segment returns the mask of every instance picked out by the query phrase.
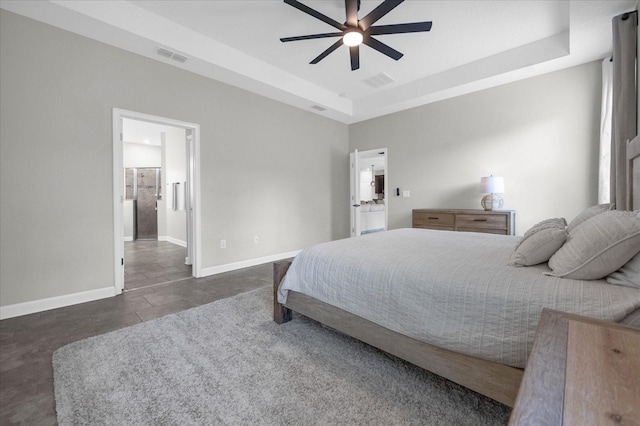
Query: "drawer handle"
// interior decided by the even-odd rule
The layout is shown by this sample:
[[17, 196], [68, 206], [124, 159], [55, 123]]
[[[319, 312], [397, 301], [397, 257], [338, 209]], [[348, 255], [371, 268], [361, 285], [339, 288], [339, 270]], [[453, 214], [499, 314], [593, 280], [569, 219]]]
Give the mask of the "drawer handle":
[[437, 217], [428, 217], [429, 220], [439, 220], [439, 218]]
[[487, 219], [474, 219], [474, 221], [479, 222], [486, 222], [489, 220]]

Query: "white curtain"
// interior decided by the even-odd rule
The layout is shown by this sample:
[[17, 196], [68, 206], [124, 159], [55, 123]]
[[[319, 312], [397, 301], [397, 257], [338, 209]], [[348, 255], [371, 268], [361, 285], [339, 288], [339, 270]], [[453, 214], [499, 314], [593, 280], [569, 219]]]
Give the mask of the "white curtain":
[[598, 184], [598, 204], [610, 202], [610, 181], [611, 159], [611, 146], [612, 104], [613, 82], [613, 62], [607, 57], [602, 62], [602, 101], [601, 110], [600, 133], [599, 177]]
[[637, 90], [636, 86], [637, 80], [636, 69], [638, 13], [635, 11], [617, 16], [612, 19], [613, 27], [613, 101], [612, 114], [611, 185], [610, 200], [616, 203], [616, 210], [627, 210], [627, 199], [626, 148], [627, 142], [637, 135], [636, 121], [637, 117]]

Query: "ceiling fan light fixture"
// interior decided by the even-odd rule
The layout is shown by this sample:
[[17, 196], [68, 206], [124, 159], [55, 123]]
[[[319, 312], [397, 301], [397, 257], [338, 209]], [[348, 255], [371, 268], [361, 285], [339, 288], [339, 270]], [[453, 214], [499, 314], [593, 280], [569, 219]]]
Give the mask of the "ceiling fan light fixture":
[[348, 46], [351, 70], [356, 72], [360, 67], [360, 59], [359, 44], [364, 44], [396, 61], [401, 58], [403, 54], [372, 36], [381, 35], [410, 33], [431, 31], [432, 21], [382, 25], [373, 25], [405, 0], [384, 0], [375, 8], [361, 19], [357, 19], [361, 0], [345, 0], [346, 21], [342, 23], [331, 18], [297, 0], [284, 0], [285, 3], [333, 27], [339, 31], [280, 38], [281, 42], [289, 42], [303, 40], [321, 39], [335, 37], [340, 37], [338, 40], [309, 62], [309, 64], [316, 64], [343, 45]]
[[363, 41], [363, 36], [361, 32], [356, 30], [352, 30], [345, 33], [343, 37], [343, 43], [348, 46], [356, 46], [360, 45]]

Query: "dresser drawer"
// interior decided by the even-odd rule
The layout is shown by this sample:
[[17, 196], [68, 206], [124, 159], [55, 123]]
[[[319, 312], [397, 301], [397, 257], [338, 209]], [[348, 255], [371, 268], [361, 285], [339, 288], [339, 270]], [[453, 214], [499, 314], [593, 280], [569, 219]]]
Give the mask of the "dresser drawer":
[[413, 213], [413, 227], [417, 228], [440, 229], [454, 230], [455, 219], [455, 215], [451, 213], [431, 212], [421, 212], [417, 211]]
[[505, 229], [500, 229], [478, 228], [464, 228], [456, 227], [455, 231], [464, 232], [468, 232], [485, 233], [503, 235], [508, 235], [507, 230]]
[[456, 220], [456, 228], [460, 230], [466, 230], [475, 229], [484, 231], [497, 230], [506, 231], [508, 227], [508, 222], [507, 224], [508, 217], [504, 215], [496, 215], [486, 214], [482, 215], [466, 214], [458, 214]]
[[510, 210], [488, 211], [468, 209], [414, 209], [412, 212], [412, 227], [417, 228], [454, 231], [487, 233], [507, 235], [515, 235], [515, 211]]

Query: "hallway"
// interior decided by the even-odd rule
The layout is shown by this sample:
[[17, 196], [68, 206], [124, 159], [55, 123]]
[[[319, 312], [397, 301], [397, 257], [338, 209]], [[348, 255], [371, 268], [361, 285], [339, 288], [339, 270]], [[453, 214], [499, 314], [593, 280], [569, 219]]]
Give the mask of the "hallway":
[[165, 241], [153, 241], [137, 240], [135, 241], [125, 242], [125, 291], [181, 280], [192, 276], [192, 266], [183, 264], [187, 253], [187, 248]]

